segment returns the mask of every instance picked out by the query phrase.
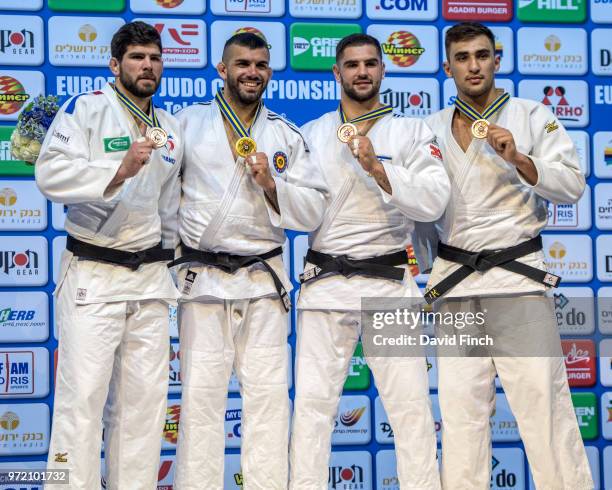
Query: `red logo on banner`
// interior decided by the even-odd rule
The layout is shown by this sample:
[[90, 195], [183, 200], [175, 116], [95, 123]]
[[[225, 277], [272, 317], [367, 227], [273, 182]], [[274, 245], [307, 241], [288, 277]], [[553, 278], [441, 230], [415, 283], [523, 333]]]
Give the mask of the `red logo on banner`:
[[562, 347], [565, 358], [565, 363], [567, 372], [568, 380], [570, 386], [593, 386], [596, 381], [596, 369], [595, 348], [593, 340], [581, 340], [572, 339], [568, 340], [562, 340]]
[[443, 18], [451, 20], [488, 21], [508, 21], [512, 19], [513, 13], [513, 4], [512, 0], [488, 0], [484, 1], [472, 0], [443, 0]]

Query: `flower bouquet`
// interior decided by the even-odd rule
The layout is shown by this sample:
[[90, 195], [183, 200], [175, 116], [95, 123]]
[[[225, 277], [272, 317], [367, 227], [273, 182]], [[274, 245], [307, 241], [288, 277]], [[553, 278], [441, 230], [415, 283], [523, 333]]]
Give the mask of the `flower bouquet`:
[[52, 122], [59, 109], [58, 100], [58, 96], [44, 96], [40, 95], [33, 100], [19, 115], [17, 125], [11, 136], [11, 151], [14, 157], [29, 163], [34, 164], [39, 154], [43, 141]]

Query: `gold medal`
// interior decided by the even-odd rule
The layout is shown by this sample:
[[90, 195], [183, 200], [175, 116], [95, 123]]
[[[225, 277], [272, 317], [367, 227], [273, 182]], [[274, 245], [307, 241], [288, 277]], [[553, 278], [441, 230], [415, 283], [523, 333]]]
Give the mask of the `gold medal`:
[[168, 140], [168, 136], [167, 132], [163, 129], [159, 127], [148, 127], [146, 131], [146, 137], [152, 141], [155, 148], [159, 149], [165, 146]]
[[337, 133], [338, 138], [342, 143], [346, 143], [351, 140], [352, 137], [358, 135], [358, 130], [357, 126], [349, 122], [343, 124], [338, 128]]
[[256, 152], [257, 148], [256, 142], [252, 138], [248, 137], [241, 137], [236, 141], [235, 145], [235, 149], [238, 155], [245, 158], [252, 153]]
[[484, 119], [478, 119], [473, 122], [471, 129], [472, 134], [475, 138], [482, 139], [486, 138], [488, 133], [489, 122]]

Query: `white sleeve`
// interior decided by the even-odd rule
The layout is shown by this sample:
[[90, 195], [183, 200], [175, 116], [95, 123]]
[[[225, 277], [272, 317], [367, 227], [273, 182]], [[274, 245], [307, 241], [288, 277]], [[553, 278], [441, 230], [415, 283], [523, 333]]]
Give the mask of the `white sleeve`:
[[72, 101], [68, 101], [57, 114], [45, 138], [35, 166], [36, 183], [43, 194], [52, 201], [67, 204], [84, 202], [109, 201], [119, 192], [122, 186], [114, 186], [111, 193], [104, 193], [122, 162], [117, 160], [93, 159], [90, 153], [90, 135], [87, 129], [89, 125], [86, 102], [80, 98], [74, 105], [74, 112], [67, 114], [66, 109]]
[[280, 213], [279, 215], [266, 199], [266, 204], [269, 216], [273, 225], [282, 228], [307, 232], [317, 229], [323, 218], [328, 188], [321, 169], [320, 164], [310, 151], [305, 140], [301, 134], [290, 129], [286, 129], [290, 142], [286, 174], [285, 178], [274, 176]]
[[[450, 181], [442, 161], [442, 155], [432, 132], [422, 120], [415, 120], [413, 129], [414, 135], [414, 143], [402, 152], [402, 161], [398, 163], [388, 162], [382, 162], [393, 193], [389, 194], [379, 187], [384, 201], [389, 204], [396, 206], [404, 215], [414, 220], [427, 222], [437, 220], [443, 213], [450, 198]], [[405, 130], [403, 135], [396, 134], [397, 142], [409, 138]]]
[[184, 139], [181, 131], [177, 139], [180, 143], [177, 153], [176, 163], [174, 164], [171, 172], [161, 187], [158, 205], [158, 210], [161, 222], [162, 242], [163, 248], [170, 248], [174, 249], [179, 243], [178, 225], [178, 212], [181, 195], [181, 180], [180, 173], [184, 150]]
[[533, 188], [536, 194], [554, 203], [574, 203], [578, 201], [584, 191], [586, 182], [579, 165], [579, 161], [573, 142], [560, 122], [547, 108], [539, 104], [531, 111], [529, 124], [534, 145], [528, 156], [533, 162], [536, 168], [538, 176], [536, 184], [532, 186], [526, 182], [517, 169], [517, 174], [524, 185]]

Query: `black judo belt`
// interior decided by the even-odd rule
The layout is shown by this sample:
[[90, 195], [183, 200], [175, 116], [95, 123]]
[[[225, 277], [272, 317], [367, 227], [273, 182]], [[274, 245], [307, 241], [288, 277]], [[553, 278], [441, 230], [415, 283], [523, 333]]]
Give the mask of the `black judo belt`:
[[394, 267], [407, 264], [407, 255], [404, 250], [381, 256], [357, 260], [349, 259], [344, 255], [335, 257], [331, 255], [309, 249], [304, 260], [316, 266], [299, 275], [300, 282], [303, 283], [313, 280], [325, 274], [341, 274], [346, 277], [357, 274], [366, 276], [396, 280], [402, 280], [405, 272], [404, 268]]
[[474, 272], [485, 272], [495, 267], [500, 267], [506, 270], [522, 275], [540, 283], [556, 288], [562, 279], [558, 276], [514, 260], [542, 249], [541, 235], [506, 249], [490, 250], [484, 250], [480, 252], [472, 252], [441, 243], [438, 244], [438, 256], [443, 259], [464, 265], [426, 292], [425, 299], [430, 304], [454, 287]]
[[280, 279], [272, 267], [265, 261], [283, 254], [282, 246], [260, 255], [251, 255], [247, 256], [237, 255], [222, 252], [218, 253], [210, 252], [194, 249], [181, 244], [182, 256], [168, 265], [170, 267], [190, 262], [197, 262], [201, 264], [218, 268], [228, 273], [233, 273], [237, 270], [243, 267], [247, 267], [256, 263], [260, 263], [267, 271], [271, 276], [278, 295], [287, 313], [291, 307], [291, 302], [289, 296]]
[[76, 256], [85, 259], [103, 262], [107, 262], [118, 265], [128, 267], [133, 270], [138, 269], [141, 264], [165, 261], [170, 261], [174, 259], [174, 249], [162, 249], [161, 242], [155, 246], [148, 249], [136, 252], [131, 252], [93, 245], [79, 240], [69, 235], [67, 236], [66, 249], [72, 252]]

